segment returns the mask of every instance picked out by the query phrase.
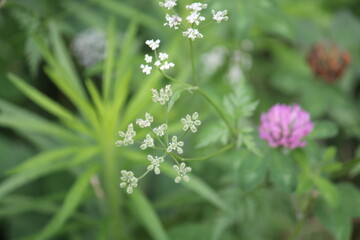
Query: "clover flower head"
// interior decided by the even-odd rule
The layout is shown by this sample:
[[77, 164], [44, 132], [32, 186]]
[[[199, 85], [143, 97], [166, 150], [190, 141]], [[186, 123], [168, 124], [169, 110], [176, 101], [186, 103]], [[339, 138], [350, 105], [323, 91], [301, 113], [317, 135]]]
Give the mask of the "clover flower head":
[[164, 90], [162, 87], [158, 92], [156, 89], [152, 89], [152, 100], [161, 104], [162, 105], [163, 105], [169, 101], [172, 94], [171, 85], [166, 85]]
[[222, 21], [226, 21], [228, 20], [227, 11], [228, 10], [219, 11], [215, 12], [215, 10], [212, 10], [213, 19], [218, 23], [221, 23]]
[[171, 28], [178, 29], [178, 27], [181, 23], [182, 22], [182, 18], [180, 17], [176, 14], [171, 16], [172, 15], [166, 14], [166, 18], [165, 16], [167, 22], [163, 24], [165, 25], [163, 26], [167, 26], [167, 25]]
[[148, 148], [148, 147], [152, 148], [150, 147], [154, 147], [154, 141], [150, 134], [147, 134], [146, 137], [143, 142], [140, 146], [141, 149], [144, 150]]
[[158, 156], [153, 157], [152, 155], [148, 155], [147, 157], [150, 162], [150, 164], [147, 168], [149, 171], [154, 170], [154, 173], [157, 175], [161, 174], [160, 173], [160, 168], [159, 168], [161, 163], [164, 162], [164, 158], [162, 157], [156, 157]]
[[151, 73], [152, 67], [148, 65], [141, 64], [140, 67], [142, 70], [142, 72], [146, 74], [147, 75], [149, 75]]
[[160, 66], [160, 70], [167, 70], [175, 66], [175, 64], [171, 62], [166, 61]]
[[145, 62], [147, 63], [151, 63], [153, 58], [154, 57], [147, 55], [149, 54], [146, 54], [144, 60], [145, 58]]
[[163, 124], [158, 127], [153, 129], [153, 132], [158, 136], [164, 136], [165, 132], [167, 129], [167, 124]]
[[160, 52], [159, 54], [159, 58], [161, 61], [165, 61], [163, 60], [168, 59], [168, 54], [166, 53]]
[[134, 142], [133, 138], [136, 136], [136, 132], [134, 130], [132, 122], [130, 125], [129, 123], [126, 133], [122, 131], [119, 131], [119, 136], [125, 139], [116, 141], [115, 145], [119, 147], [122, 146], [126, 146], [130, 144], [133, 144]]
[[121, 188], [125, 188], [127, 185], [127, 193], [130, 194], [133, 192], [133, 188], [137, 187], [138, 185], [138, 178], [135, 177], [133, 172], [131, 171], [122, 170], [121, 173], [121, 181], [120, 186]]
[[195, 12], [198, 12], [202, 10], [207, 8], [207, 6], [209, 5], [205, 4], [199, 2], [195, 2], [197, 3], [193, 3], [189, 5], [186, 5], [186, 9], [189, 9]]
[[292, 149], [305, 146], [306, 142], [301, 139], [308, 135], [313, 129], [314, 125], [310, 119], [310, 114], [302, 109], [296, 104], [291, 106], [283, 104], [276, 104], [266, 113], [261, 114], [261, 123], [259, 129], [260, 138], [266, 140], [270, 146], [274, 148], [281, 146]]
[[197, 130], [197, 126], [199, 126], [201, 125], [201, 121], [199, 120], [198, 119], [199, 116], [197, 112], [194, 112], [191, 117], [188, 113], [186, 116], [186, 117], [181, 119], [181, 123], [183, 124], [183, 130], [186, 131], [191, 130], [191, 132], [195, 133]]
[[200, 33], [198, 29], [188, 28], [187, 30], [183, 32], [183, 36], [185, 36], [193, 40], [195, 40], [197, 38], [203, 38], [203, 34]]
[[136, 124], [138, 124], [141, 128], [150, 127], [152, 122], [153, 122], [153, 116], [150, 114], [146, 112], [145, 116], [145, 120], [143, 119], [138, 119], [136, 120]]
[[145, 43], [153, 50], [156, 50], [160, 45], [160, 40], [158, 39], [154, 41], [152, 38], [151, 40], [147, 40]]
[[159, 2], [159, 4], [160, 6], [168, 9], [169, 10], [170, 10], [177, 5], [176, 0], [166, 0], [163, 2]]
[[184, 153], [183, 152], [183, 151], [182, 147], [184, 146], [184, 142], [182, 141], [178, 141], [177, 136], [173, 136], [171, 140], [173, 141], [169, 144], [169, 145], [166, 151], [170, 153], [171, 152], [174, 150], [175, 150], [180, 154]]
[[190, 15], [187, 16], [186, 19], [190, 24], [194, 24], [193, 23], [196, 25], [199, 25], [201, 21], [204, 21], [205, 19], [205, 17], [201, 16], [199, 12], [193, 11], [195, 12], [191, 12]]
[[189, 181], [189, 177], [188, 177], [187, 173], [191, 172], [191, 167], [187, 167], [185, 163], [183, 162], [179, 165], [174, 165], [173, 167], [177, 173], [178, 175], [175, 179], [175, 183], [180, 183], [181, 180], [184, 180], [185, 182]]

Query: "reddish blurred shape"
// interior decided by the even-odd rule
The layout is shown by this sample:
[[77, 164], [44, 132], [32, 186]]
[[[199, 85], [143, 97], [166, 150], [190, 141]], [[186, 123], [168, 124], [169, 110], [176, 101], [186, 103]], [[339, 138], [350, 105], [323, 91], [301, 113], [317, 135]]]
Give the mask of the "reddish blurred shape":
[[307, 60], [315, 75], [325, 80], [326, 82], [331, 83], [336, 82], [340, 78], [347, 67], [350, 64], [351, 60], [350, 54], [346, 51], [340, 48], [334, 43], [317, 43], [311, 48], [307, 56]]

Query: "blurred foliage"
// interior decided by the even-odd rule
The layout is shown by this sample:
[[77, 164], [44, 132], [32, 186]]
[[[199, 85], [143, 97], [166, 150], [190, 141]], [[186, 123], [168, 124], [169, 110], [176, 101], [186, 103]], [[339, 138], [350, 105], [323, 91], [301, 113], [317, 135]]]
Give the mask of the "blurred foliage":
[[[150, 105], [150, 88], [164, 85], [168, 81], [159, 74], [144, 77], [139, 68], [146, 50], [142, 43], [147, 39], [161, 38], [163, 46], [176, 62], [176, 68], [172, 73], [178, 80], [191, 82], [191, 70], [187, 43], [178, 32], [163, 28], [164, 12], [155, 0], [67, 0], [61, 1], [39, 0], [7, 0], [0, 11], [0, 239], [222, 239], [268, 240], [289, 239], [293, 232], [301, 228], [301, 239], [360, 240], [359, 208], [360, 196], [360, 69], [360, 2], [355, 0], [207, 0], [210, 9], [228, 9], [230, 20], [220, 26], [211, 25], [203, 29], [204, 39], [194, 42], [200, 84], [221, 108], [237, 130], [237, 148], [205, 161], [191, 162], [193, 169], [190, 182], [179, 186], [173, 183], [174, 174], [170, 164], [164, 166], [162, 176], [147, 176], [140, 189], [129, 196], [118, 188], [120, 169], [144, 167], [147, 163], [146, 154], [132, 149], [118, 149], [114, 147], [117, 132], [149, 108], [156, 116], [161, 110]], [[310, 112], [316, 128], [308, 138], [308, 147], [290, 153], [272, 149], [259, 139], [256, 131], [260, 114], [278, 102], [297, 103]], [[169, 122], [192, 111], [199, 111], [203, 124], [199, 129], [199, 137], [185, 139], [187, 151], [193, 156], [203, 156], [231, 142], [232, 137], [226, 126], [198, 94], [175, 86], [176, 90]], [[305, 59], [312, 46], [320, 42], [333, 42], [350, 53], [351, 63], [337, 83], [329, 84], [314, 75]], [[105, 60], [89, 67], [82, 65], [71, 50], [73, 41], [79, 33], [88, 29], [96, 29], [105, 32], [107, 51]], [[169, 127], [175, 132], [180, 127], [174, 123]], [[222, 60], [213, 66], [213, 58]], [[193, 1], [181, 0], [185, 4]]]

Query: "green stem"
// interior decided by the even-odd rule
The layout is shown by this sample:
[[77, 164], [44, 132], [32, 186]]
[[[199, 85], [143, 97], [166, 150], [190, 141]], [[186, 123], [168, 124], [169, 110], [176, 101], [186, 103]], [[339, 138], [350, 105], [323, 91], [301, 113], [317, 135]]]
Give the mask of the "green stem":
[[314, 202], [315, 198], [312, 197], [311, 192], [307, 201], [307, 203], [303, 211], [302, 210], [303, 214], [302, 218], [301, 218], [297, 223], [294, 231], [290, 237], [289, 240], [297, 240], [300, 236], [302, 230], [305, 224], [306, 219], [311, 209]]
[[193, 40], [189, 39], [190, 47], [190, 55], [192, 68], [193, 76], [194, 83], [197, 87], [199, 85], [198, 82], [195, 66], [194, 52], [193, 49]]
[[181, 81], [179, 81], [171, 77], [162, 71], [163, 70], [158, 69], [163, 76], [169, 80], [182, 85], [186, 87], [190, 90], [191, 89], [197, 89], [197, 87], [191, 85]]
[[201, 157], [193, 158], [184, 158], [177, 156], [178, 160], [185, 161], [199, 161], [206, 160], [222, 153], [227, 151], [231, 149], [236, 145], [234, 144], [229, 144], [215, 152], [212, 153]]
[[224, 121], [228, 127], [230, 131], [235, 139], [237, 138], [237, 132], [236, 130], [231, 124], [225, 115], [225, 114], [211, 98], [200, 88], [198, 88], [197, 91], [213, 106], [220, 116]]

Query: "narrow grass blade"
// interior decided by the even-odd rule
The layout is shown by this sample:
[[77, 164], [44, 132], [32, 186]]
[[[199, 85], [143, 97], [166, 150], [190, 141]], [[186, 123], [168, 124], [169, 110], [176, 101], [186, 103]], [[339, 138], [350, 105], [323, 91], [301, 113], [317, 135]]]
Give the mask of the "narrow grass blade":
[[106, 47], [106, 56], [104, 69], [103, 76], [103, 96], [106, 102], [109, 100], [110, 91], [111, 85], [113, 78], [114, 67], [115, 63], [116, 49], [116, 43], [115, 39], [116, 33], [116, 22], [114, 17], [111, 17], [108, 24], [107, 31], [107, 39], [108, 39]]
[[97, 154], [99, 150], [98, 148], [94, 148], [94, 149], [78, 153], [78, 154], [71, 158], [67, 161], [58, 162], [51, 164], [38, 168], [32, 169], [28, 171], [18, 173], [12, 176], [11, 176], [1, 183], [0, 188], [0, 199], [5, 196], [9, 193], [22, 186], [25, 185], [38, 178], [49, 174], [58, 171], [71, 167], [79, 165], [87, 161], [91, 160], [93, 156]]
[[131, 204], [131, 208], [135, 215], [137, 215], [142, 223], [154, 240], [167, 240], [168, 238], [166, 233], [162, 225], [160, 220], [151, 204], [146, 197], [141, 191], [136, 190], [130, 195], [131, 199], [130, 204]]
[[20, 90], [29, 98], [38, 105], [40, 106], [50, 113], [51, 113], [61, 119], [64, 119], [68, 121], [73, 121], [74, 117], [69, 111], [48, 97], [37, 90], [20, 78], [12, 74], [9, 74], [8, 77], [16, 87]]
[[135, 9], [119, 1], [109, 0], [92, 0], [92, 1], [106, 9], [123, 17], [130, 19], [135, 19], [141, 24], [146, 27], [155, 31], [159, 31], [158, 25], [159, 26], [163, 25], [162, 24], [162, 23], [158, 21], [158, 20]]
[[49, 239], [57, 233], [61, 228], [69, 217], [71, 217], [83, 198], [89, 186], [89, 181], [91, 176], [98, 170], [98, 166], [93, 166], [84, 173], [80, 175], [68, 193], [66, 197], [62, 206], [56, 214], [50, 221], [47, 225], [43, 230], [35, 239]]

